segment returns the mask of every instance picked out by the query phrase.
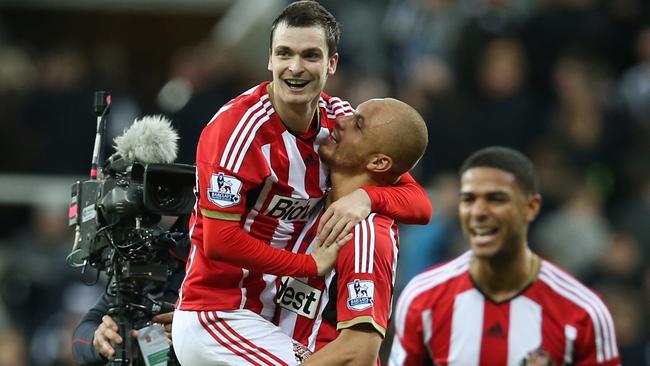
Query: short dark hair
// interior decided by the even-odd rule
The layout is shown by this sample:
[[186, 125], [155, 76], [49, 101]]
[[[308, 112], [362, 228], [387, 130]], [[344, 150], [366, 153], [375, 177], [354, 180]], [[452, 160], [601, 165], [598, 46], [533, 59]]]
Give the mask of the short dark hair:
[[287, 6], [279, 16], [272, 22], [270, 37], [270, 46], [272, 46], [274, 33], [279, 23], [285, 23], [291, 27], [305, 27], [318, 26], [322, 27], [325, 33], [326, 41], [328, 48], [328, 56], [332, 57], [337, 51], [341, 33], [340, 25], [334, 16], [320, 4], [316, 1], [308, 0], [297, 1]]
[[492, 146], [477, 151], [464, 161], [460, 169], [460, 175], [472, 168], [479, 167], [489, 167], [499, 169], [513, 174], [517, 183], [526, 194], [538, 194], [538, 185], [536, 173], [533, 163], [524, 155], [520, 152], [510, 148], [498, 146]]

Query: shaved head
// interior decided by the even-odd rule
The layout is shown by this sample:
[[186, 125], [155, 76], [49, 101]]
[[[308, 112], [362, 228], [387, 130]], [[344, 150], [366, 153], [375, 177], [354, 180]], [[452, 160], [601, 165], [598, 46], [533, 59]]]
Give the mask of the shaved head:
[[385, 119], [385, 123], [377, 124], [375, 127], [381, 130], [374, 131], [377, 136], [377, 140], [376, 144], [377, 152], [385, 154], [391, 157], [393, 161], [393, 165], [390, 174], [396, 178], [413, 168], [417, 162], [423, 155], [428, 143], [428, 134], [426, 124], [420, 114], [411, 106], [401, 101], [391, 98], [375, 100], [381, 103], [382, 114]]

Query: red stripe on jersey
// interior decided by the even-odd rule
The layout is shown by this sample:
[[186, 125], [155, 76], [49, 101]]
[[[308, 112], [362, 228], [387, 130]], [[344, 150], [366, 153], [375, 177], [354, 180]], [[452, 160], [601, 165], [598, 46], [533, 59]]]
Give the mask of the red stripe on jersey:
[[483, 323], [480, 360], [482, 365], [504, 365], [508, 364], [508, 342], [509, 314], [510, 308], [509, 303], [500, 304], [496, 304], [490, 301], [485, 301], [484, 306], [484, 313], [483, 317], [485, 321]]

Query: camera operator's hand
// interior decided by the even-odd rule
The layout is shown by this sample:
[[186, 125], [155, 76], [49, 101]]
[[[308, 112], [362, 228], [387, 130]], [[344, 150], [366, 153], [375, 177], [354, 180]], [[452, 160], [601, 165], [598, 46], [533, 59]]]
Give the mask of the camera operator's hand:
[[159, 314], [153, 317], [152, 320], [154, 322], [163, 325], [165, 332], [165, 334], [171, 342], [171, 338], [172, 324], [174, 312], [173, 311], [167, 313]]
[[121, 344], [123, 341], [122, 337], [118, 334], [119, 327], [115, 321], [108, 315], [104, 315], [102, 318], [102, 322], [95, 331], [93, 341], [93, 346], [98, 353], [107, 359], [109, 359], [114, 356], [115, 350], [110, 342]]

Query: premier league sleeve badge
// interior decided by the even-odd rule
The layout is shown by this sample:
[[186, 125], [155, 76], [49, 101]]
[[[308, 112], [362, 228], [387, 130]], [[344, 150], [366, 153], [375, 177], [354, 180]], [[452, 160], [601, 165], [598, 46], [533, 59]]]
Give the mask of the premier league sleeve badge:
[[224, 208], [237, 205], [241, 199], [241, 192], [242, 182], [238, 179], [234, 177], [226, 175], [223, 173], [212, 174], [210, 186], [207, 191], [207, 196], [209, 201], [220, 207]]

